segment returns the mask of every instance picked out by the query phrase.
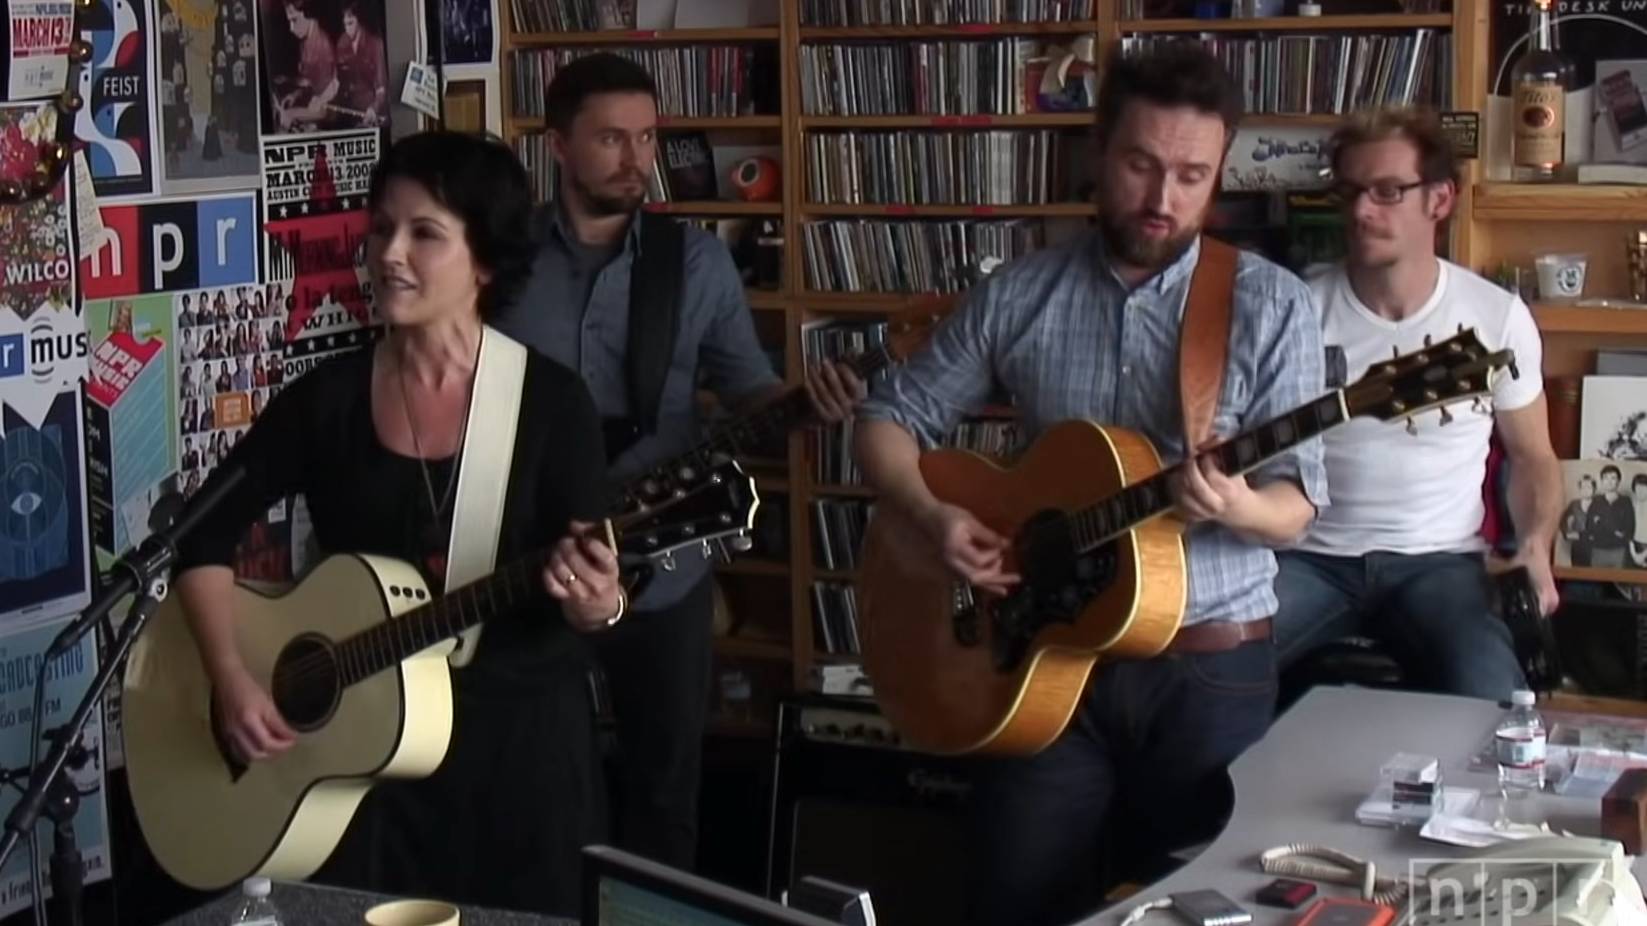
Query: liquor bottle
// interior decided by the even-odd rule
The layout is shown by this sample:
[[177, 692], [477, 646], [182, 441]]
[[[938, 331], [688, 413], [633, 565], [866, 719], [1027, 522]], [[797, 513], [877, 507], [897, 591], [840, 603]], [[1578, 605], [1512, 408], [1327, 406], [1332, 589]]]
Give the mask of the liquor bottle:
[[1531, 0], [1528, 50], [1514, 63], [1511, 71], [1514, 179], [1522, 181], [1552, 181], [1559, 178], [1564, 162], [1565, 94], [1572, 84], [1574, 64], [1558, 50], [1551, 0]]

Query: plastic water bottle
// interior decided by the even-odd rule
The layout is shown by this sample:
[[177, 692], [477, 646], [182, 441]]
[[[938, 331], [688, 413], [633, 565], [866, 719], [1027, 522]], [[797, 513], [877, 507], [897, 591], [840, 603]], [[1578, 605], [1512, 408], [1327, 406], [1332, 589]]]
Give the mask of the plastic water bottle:
[[271, 885], [268, 878], [252, 877], [244, 880], [242, 884], [242, 899], [233, 918], [230, 922], [230, 926], [282, 926], [282, 922], [270, 898]]
[[1534, 707], [1535, 697], [1532, 691], [1517, 690], [1512, 693], [1512, 708], [1499, 723], [1495, 732], [1495, 748], [1499, 782], [1504, 808], [1501, 818], [1516, 823], [1538, 823], [1530, 806], [1544, 785], [1547, 732], [1543, 719]]

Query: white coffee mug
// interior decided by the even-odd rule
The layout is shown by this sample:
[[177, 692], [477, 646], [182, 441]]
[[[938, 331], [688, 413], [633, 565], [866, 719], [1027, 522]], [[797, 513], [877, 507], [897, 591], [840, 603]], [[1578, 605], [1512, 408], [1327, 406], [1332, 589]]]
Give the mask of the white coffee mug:
[[422, 900], [399, 900], [378, 905], [368, 910], [364, 918], [365, 926], [460, 926], [460, 911], [454, 906], [441, 902]]
[[1544, 299], [1573, 299], [1582, 296], [1588, 259], [1582, 254], [1546, 254], [1536, 257], [1535, 264], [1537, 272], [1540, 297]]

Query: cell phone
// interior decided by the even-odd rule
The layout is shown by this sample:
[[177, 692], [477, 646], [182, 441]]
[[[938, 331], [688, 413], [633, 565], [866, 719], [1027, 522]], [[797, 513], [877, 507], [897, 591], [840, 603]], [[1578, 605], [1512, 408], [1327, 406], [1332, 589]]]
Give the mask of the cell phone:
[[1229, 898], [1216, 890], [1200, 890], [1172, 894], [1172, 911], [1194, 926], [1242, 926], [1252, 921], [1252, 915]]
[[1614, 72], [1598, 81], [1600, 97], [1613, 128], [1620, 152], [1627, 151], [1647, 141], [1647, 105], [1630, 71], [1626, 69]]
[[1283, 878], [1277, 878], [1257, 892], [1256, 898], [1259, 903], [1289, 910], [1296, 909], [1315, 896], [1317, 890], [1314, 884], [1305, 881]]
[[1386, 926], [1395, 919], [1395, 910], [1389, 906], [1365, 901], [1337, 898], [1323, 898], [1306, 910], [1296, 926]]

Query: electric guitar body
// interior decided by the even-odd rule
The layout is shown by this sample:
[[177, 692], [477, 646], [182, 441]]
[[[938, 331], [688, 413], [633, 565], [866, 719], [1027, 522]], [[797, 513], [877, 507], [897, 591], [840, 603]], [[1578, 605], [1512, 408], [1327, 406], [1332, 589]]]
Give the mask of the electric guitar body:
[[[912, 522], [890, 506], [878, 506], [864, 541], [859, 590], [864, 657], [881, 708], [900, 730], [920, 730], [918, 745], [937, 753], [1038, 751], [1058, 736], [1072, 715], [1100, 652], [1143, 659], [1162, 651], [1179, 627], [1187, 594], [1184, 545], [1175, 520], [1156, 520], [1081, 558], [1064, 576], [1036, 575], [1062, 558], [1055, 552], [1026, 549], [1008, 554], [1008, 571], [1035, 577], [1057, 596], [1072, 595], [1084, 603], [1072, 611], [1047, 601], [1061, 616], [1036, 637], [1032, 651], [1004, 625], [984, 618], [988, 605], [954, 577], [936, 555], [915, 552], [935, 549]], [[1149, 441], [1135, 432], [1072, 420], [1049, 429], [1013, 467], [1003, 467], [976, 453], [944, 449], [922, 455], [920, 467], [928, 486], [939, 499], [965, 507], [995, 532], [1013, 538], [1041, 512], [1072, 510], [1093, 503], [1160, 470], [1161, 461]], [[1016, 652], [1020, 657], [1004, 672], [998, 661]], [[912, 670], [913, 658], [931, 667]]]

